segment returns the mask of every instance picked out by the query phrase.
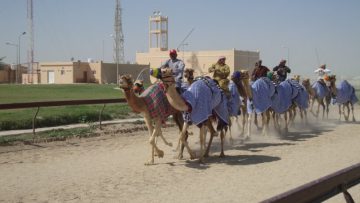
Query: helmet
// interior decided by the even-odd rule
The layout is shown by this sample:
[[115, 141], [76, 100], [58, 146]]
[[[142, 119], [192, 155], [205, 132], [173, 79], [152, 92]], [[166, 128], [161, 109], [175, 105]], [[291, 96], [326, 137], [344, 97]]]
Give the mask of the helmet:
[[240, 79], [241, 75], [241, 72], [239, 71], [234, 71], [232, 75], [232, 78]]
[[270, 70], [267, 74], [267, 79], [268, 77], [271, 81], [272, 80], [273, 76], [274, 73], [271, 71]]
[[169, 52], [169, 55], [177, 55], [177, 51], [175, 49], [171, 49]]

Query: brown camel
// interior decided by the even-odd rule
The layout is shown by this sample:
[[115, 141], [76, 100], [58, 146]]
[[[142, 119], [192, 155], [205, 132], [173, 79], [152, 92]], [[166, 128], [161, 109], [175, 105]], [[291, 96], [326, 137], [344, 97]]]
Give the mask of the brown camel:
[[[162, 122], [164, 122], [167, 116], [171, 114], [172, 109], [171, 109], [170, 105], [166, 105], [167, 101], [165, 95], [163, 97], [165, 102], [161, 106], [165, 108], [161, 110], [159, 109], [154, 109], [150, 110], [147, 103], [145, 96], [140, 96], [140, 97], [136, 95], [133, 89], [133, 83], [131, 75], [122, 75], [119, 80], [119, 87], [124, 91], [127, 102], [134, 112], [141, 113], [144, 118], [145, 122], [147, 126], [150, 137], [149, 142], [151, 146], [151, 157], [149, 161], [144, 164], [147, 165], [154, 164], [154, 158], [155, 152], [159, 158], [163, 158], [164, 152], [157, 147], [155, 140], [156, 136], [160, 136], [166, 145], [171, 146], [173, 145], [165, 140], [162, 134], [161, 129]], [[155, 115], [150, 113], [155, 111], [166, 111], [162, 116], [153, 116]], [[154, 89], [161, 88], [158, 83], [148, 88], [156, 88]], [[164, 94], [161, 90], [157, 94]], [[158, 105], [153, 105], [156, 106]]]

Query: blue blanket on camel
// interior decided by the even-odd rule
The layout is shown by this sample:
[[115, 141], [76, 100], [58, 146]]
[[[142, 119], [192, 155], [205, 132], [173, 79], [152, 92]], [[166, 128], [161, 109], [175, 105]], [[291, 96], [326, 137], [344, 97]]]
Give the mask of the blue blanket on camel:
[[181, 95], [184, 100], [191, 106], [192, 110], [189, 114], [189, 120], [196, 125], [200, 124], [206, 120], [212, 115], [214, 110], [219, 119], [220, 119], [227, 124], [229, 124], [229, 115], [226, 96], [223, 94], [221, 89], [220, 89], [215, 81], [208, 77], [202, 77], [191, 84]]
[[348, 82], [348, 81], [344, 80], [335, 88], [337, 88], [336, 99], [336, 103], [341, 104], [343, 104], [349, 101], [350, 102], [353, 104], [357, 102], [358, 100], [357, 96], [356, 96], [354, 87]]

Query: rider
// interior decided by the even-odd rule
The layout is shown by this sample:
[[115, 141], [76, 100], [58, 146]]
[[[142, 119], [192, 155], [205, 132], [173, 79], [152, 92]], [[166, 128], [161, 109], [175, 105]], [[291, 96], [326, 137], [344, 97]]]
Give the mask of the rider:
[[326, 83], [327, 79], [331, 72], [332, 71], [326, 68], [326, 64], [322, 64], [318, 69], [314, 71], [318, 76], [318, 80], [322, 85], [326, 85]]
[[210, 74], [211, 73], [213, 72], [213, 79], [218, 83], [220, 87], [224, 92], [227, 97], [230, 97], [230, 92], [228, 87], [230, 82], [228, 78], [230, 74], [230, 67], [225, 63], [226, 57], [224, 56], [220, 56], [217, 62], [218, 63], [213, 64], [208, 70]]
[[278, 66], [274, 67], [273, 69], [274, 73], [275, 71], [279, 77], [279, 81], [281, 82], [286, 80], [287, 76], [288, 75], [286, 74], [291, 72], [291, 69], [284, 64], [286, 64], [286, 60], [281, 60]]
[[168, 59], [165, 63], [160, 66], [160, 68], [171, 68], [175, 79], [175, 86], [178, 93], [181, 93], [181, 86], [183, 78], [184, 68], [185, 70], [185, 65], [183, 61], [179, 59], [177, 59], [177, 52], [175, 49], [171, 49], [169, 52], [170, 59]]
[[262, 65], [262, 60], [260, 60], [255, 63], [255, 67], [252, 73], [251, 78], [252, 81], [256, 81], [257, 79], [262, 77], [266, 77], [268, 72], [270, 71], [267, 67]]

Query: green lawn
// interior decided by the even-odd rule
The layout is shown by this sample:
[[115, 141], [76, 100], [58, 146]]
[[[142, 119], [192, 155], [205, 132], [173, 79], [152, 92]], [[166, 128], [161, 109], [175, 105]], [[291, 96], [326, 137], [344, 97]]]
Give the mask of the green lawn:
[[[114, 85], [82, 84], [75, 84], [73, 85], [0, 85], [0, 103], [19, 103], [39, 101], [73, 100], [96, 99], [103, 99], [122, 98], [124, 93]], [[41, 107], [37, 117], [37, 127], [53, 126], [65, 124], [98, 121], [99, 113], [103, 105], [77, 105], [75, 106]], [[0, 110], [0, 130], [24, 129], [32, 127], [32, 118], [36, 112], [36, 108], [30, 108], [28, 109]], [[127, 104], [107, 104], [103, 113], [103, 120], [108, 120], [128, 117], [131, 111]]]
[[56, 85], [16, 85], [0, 84], [0, 103], [17, 103], [39, 101], [71, 100], [86, 99], [107, 99], [118, 98], [123, 97], [123, 93], [114, 85], [83, 84]]

